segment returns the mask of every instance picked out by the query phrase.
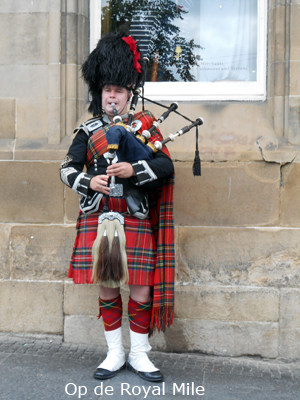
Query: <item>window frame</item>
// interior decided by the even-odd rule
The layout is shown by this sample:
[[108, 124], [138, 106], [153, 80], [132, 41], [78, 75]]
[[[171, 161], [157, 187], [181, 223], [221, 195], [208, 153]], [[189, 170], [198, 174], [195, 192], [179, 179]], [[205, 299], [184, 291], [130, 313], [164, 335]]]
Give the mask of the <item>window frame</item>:
[[[258, 0], [258, 22], [257, 65], [257, 81], [253, 82], [232, 82], [228, 81], [216, 82], [145, 82], [145, 97], [149, 97], [154, 100], [165, 101], [195, 101], [199, 102], [204, 101], [264, 101], [266, 97], [267, 69], [267, 14], [268, 0]], [[90, 52], [94, 49], [100, 37], [101, 31], [101, 1], [97, 0], [90, 0]]]

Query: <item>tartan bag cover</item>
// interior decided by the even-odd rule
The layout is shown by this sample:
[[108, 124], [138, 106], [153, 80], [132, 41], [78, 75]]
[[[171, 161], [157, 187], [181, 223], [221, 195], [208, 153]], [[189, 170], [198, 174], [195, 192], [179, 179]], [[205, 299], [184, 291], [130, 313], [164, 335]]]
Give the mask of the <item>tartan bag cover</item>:
[[[174, 297], [175, 263], [174, 232], [173, 209], [173, 202], [174, 174], [165, 179], [162, 187], [158, 189], [149, 191], [149, 202], [150, 210], [149, 214], [157, 247], [156, 265], [155, 266], [153, 292], [153, 303], [150, 327], [150, 335], [152, 335], [155, 329], [163, 331], [172, 324], [174, 313]], [[98, 157], [104, 154], [107, 150], [107, 143], [105, 134], [112, 125], [106, 125], [93, 134], [93, 146], [88, 145], [87, 164], [92, 163], [94, 157]], [[140, 120], [142, 123], [142, 130], [150, 128], [155, 120], [151, 112], [147, 111], [143, 111], [135, 114], [135, 120]], [[153, 143], [158, 140], [163, 140], [162, 136], [158, 130], [155, 130], [149, 140]], [[162, 150], [168, 157], [171, 157], [165, 145]]]

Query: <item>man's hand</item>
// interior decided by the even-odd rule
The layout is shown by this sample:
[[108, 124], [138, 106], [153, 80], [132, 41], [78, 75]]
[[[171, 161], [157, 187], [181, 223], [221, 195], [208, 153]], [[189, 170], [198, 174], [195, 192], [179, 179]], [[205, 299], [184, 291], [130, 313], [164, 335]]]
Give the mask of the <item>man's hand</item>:
[[107, 185], [109, 177], [108, 175], [98, 175], [94, 177], [93, 177], [90, 182], [90, 188], [94, 190], [95, 191], [100, 192], [104, 194], [109, 194], [110, 189]]
[[119, 162], [121, 163], [116, 163], [111, 165], [107, 168], [106, 172], [109, 177], [114, 176], [116, 176], [120, 178], [128, 178], [134, 175], [134, 170], [131, 164], [126, 162]]

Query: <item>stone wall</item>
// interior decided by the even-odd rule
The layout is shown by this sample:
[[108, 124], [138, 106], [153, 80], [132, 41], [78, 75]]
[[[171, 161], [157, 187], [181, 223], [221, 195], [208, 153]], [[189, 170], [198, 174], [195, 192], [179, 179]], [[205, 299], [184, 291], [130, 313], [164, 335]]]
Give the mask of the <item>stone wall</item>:
[[[265, 102], [220, 102], [180, 104], [180, 110], [191, 118], [204, 117], [205, 123], [200, 130], [199, 144], [202, 161], [202, 177], [192, 177], [194, 142], [188, 134], [169, 146], [176, 167], [175, 210], [176, 240], [176, 307], [174, 324], [166, 333], [153, 336], [153, 348], [165, 351], [192, 351], [235, 356], [248, 354], [271, 358], [300, 359], [300, 204], [299, 115], [300, 1], [271, 0], [269, 4], [268, 45], [268, 96]], [[103, 324], [97, 320], [98, 285], [74, 285], [66, 276], [75, 234], [75, 224], [78, 211], [78, 196], [59, 181], [59, 166], [70, 144], [72, 131], [78, 122], [89, 117], [83, 110], [88, 96], [80, 78], [79, 65], [86, 56], [88, 47], [88, 1], [80, 0], [61, 1], [55, 0], [0, 2], [1, 52], [0, 79], [0, 173], [2, 182], [0, 217], [0, 331], [62, 334], [66, 342], [103, 344]], [[168, 134], [184, 124], [177, 116], [162, 124], [163, 133]], [[161, 111], [155, 106], [150, 109], [158, 116]], [[122, 290], [125, 300], [128, 296], [128, 288]], [[128, 326], [125, 309], [124, 326]], [[123, 335], [128, 346], [128, 335]]]
[[[74, 125], [84, 110], [87, 96], [87, 91], [80, 77], [79, 66], [88, 54], [89, 16], [88, 0], [41, 0], [37, 1], [21, 0], [11, 1], [5, 0], [0, 3], [1, 48], [0, 81], [0, 108], [1, 124], [0, 131], [1, 159], [21, 159], [25, 157], [19, 154], [45, 148], [46, 152], [52, 149], [46, 145], [54, 145], [58, 148], [66, 134], [71, 135]], [[26, 155], [27, 159], [35, 159], [34, 155]]]

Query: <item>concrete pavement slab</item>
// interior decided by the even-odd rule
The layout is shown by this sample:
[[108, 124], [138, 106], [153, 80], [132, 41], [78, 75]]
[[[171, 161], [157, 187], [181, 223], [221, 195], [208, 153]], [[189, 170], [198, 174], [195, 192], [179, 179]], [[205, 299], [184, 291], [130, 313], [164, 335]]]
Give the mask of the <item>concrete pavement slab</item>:
[[61, 338], [31, 337], [17, 337], [11, 334], [4, 335], [0, 333], [0, 400], [57, 400], [76, 399], [99, 400], [106, 399], [129, 400], [145, 399], [152, 400], [168, 400], [172, 399], [183, 400], [190, 399], [229, 400], [295, 400], [299, 398], [300, 388], [300, 362], [289, 363], [278, 360], [263, 360], [259, 358], [242, 357], [236, 358], [211, 356], [202, 354], [188, 353], [183, 354], [152, 352], [150, 358], [163, 373], [165, 378], [164, 383], [152, 383], [143, 380], [133, 373], [126, 370], [122, 371], [112, 379], [105, 381], [93, 380], [93, 373], [98, 364], [105, 355], [106, 349], [85, 345], [77, 345], [62, 342]]

